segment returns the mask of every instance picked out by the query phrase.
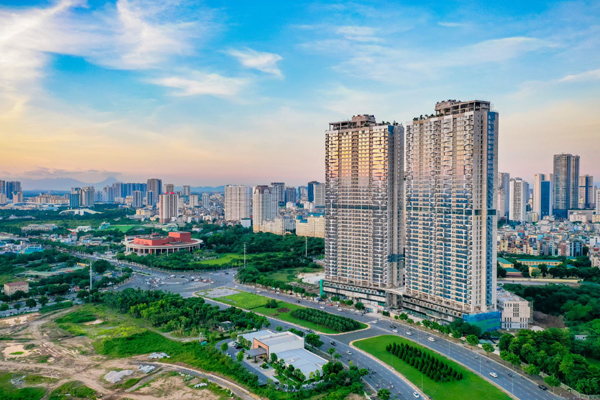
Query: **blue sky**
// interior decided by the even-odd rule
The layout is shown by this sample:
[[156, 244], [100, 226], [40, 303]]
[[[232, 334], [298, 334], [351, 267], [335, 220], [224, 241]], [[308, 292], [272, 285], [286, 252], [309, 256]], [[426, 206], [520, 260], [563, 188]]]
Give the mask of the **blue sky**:
[[567, 152], [581, 155], [581, 171], [600, 177], [600, 6], [598, 2], [474, 2], [464, 1], [365, 2], [109, 1], [5, 1], [0, 1], [0, 176], [32, 178], [67, 176], [97, 182], [112, 175], [124, 180], [142, 180], [155, 175], [177, 184], [210, 185], [229, 183], [261, 184], [281, 180], [293, 185], [324, 178], [324, 133], [327, 123], [361, 113], [375, 114], [378, 119], [405, 122], [420, 114], [432, 113], [435, 102], [447, 98], [489, 100], [500, 113], [500, 169], [529, 180], [538, 172], [551, 172], [553, 153]]

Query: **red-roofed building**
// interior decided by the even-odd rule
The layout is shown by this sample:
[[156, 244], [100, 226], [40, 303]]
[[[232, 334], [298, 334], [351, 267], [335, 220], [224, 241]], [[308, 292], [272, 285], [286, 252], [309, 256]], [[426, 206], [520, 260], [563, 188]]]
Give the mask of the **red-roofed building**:
[[172, 253], [183, 250], [192, 252], [196, 249], [199, 249], [202, 241], [198, 239], [193, 239], [190, 232], [170, 232], [168, 236], [156, 236], [158, 235], [143, 236], [132, 238], [125, 238], [126, 253], [135, 253], [139, 255], [168, 253]]

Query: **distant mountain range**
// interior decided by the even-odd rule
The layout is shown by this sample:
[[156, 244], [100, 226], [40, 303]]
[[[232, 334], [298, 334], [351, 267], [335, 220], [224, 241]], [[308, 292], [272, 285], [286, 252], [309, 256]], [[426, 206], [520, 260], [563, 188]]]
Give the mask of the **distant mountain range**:
[[87, 183], [76, 179], [59, 177], [61, 178], [28, 179], [21, 179], [22, 187], [24, 191], [69, 191], [73, 187], [77, 187], [92, 186], [96, 189], [101, 189], [106, 186], [109, 186], [116, 182], [120, 181], [112, 176], [100, 182], [94, 183]]
[[[82, 187], [93, 186], [96, 190], [100, 190], [107, 186], [111, 186], [112, 184], [120, 181], [114, 177], [110, 177], [100, 182], [95, 183], [83, 182], [79, 180], [71, 178], [59, 178], [29, 179], [20, 179], [24, 191], [30, 192], [34, 192], [38, 191], [42, 192], [53, 191], [70, 191], [72, 187]], [[199, 193], [212, 192], [224, 192], [224, 186], [211, 187], [207, 186], [200, 186], [198, 187], [191, 187], [191, 192]], [[181, 190], [181, 187], [176, 187], [176, 190]]]

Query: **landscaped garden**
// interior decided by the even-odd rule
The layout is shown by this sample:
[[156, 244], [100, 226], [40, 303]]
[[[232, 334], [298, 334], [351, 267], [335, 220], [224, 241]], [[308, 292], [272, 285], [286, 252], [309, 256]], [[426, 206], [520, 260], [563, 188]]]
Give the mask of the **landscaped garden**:
[[[500, 400], [507, 400], [511, 398], [501, 390], [461, 365], [437, 353], [406, 339], [393, 335], [385, 335], [357, 341], [352, 344], [362, 350], [371, 354], [397, 371], [418, 387], [423, 389], [424, 393], [433, 398], [442, 398], [446, 400], [467, 400], [471, 399]], [[433, 359], [438, 360], [435, 367], [431, 366], [430, 368], [440, 368], [440, 374], [429, 373], [430, 376], [441, 376], [446, 374], [442, 371], [455, 371], [461, 379], [452, 378], [445, 381], [441, 379], [435, 380], [427, 376], [427, 372], [421, 373], [418, 368], [419, 359], [428, 360]], [[395, 342], [399, 346], [403, 344], [407, 350], [398, 352], [389, 351]], [[408, 361], [404, 361], [400, 355], [412, 353], [418, 349], [417, 354], [405, 357]]]
[[277, 318], [286, 322], [293, 323], [304, 327], [310, 329], [324, 333], [338, 333], [351, 331], [365, 328], [368, 326], [352, 319], [331, 314], [318, 310], [311, 309], [294, 304], [281, 301], [276, 301], [276, 306], [266, 306], [272, 304], [273, 299], [263, 296], [251, 293], [242, 292], [240, 293], [217, 298], [216, 300], [263, 315]]

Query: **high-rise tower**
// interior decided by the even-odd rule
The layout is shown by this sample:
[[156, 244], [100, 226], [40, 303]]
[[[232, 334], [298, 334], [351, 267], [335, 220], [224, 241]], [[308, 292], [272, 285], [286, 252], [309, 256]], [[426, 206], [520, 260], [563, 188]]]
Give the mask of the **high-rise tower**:
[[529, 200], [529, 184], [521, 178], [515, 178], [510, 180], [510, 197], [509, 220], [519, 222], [526, 222], [526, 207]]
[[403, 284], [403, 266], [402, 253], [404, 232], [402, 220], [403, 212], [403, 177], [404, 129], [400, 124], [377, 123], [373, 115], [356, 115], [349, 121], [330, 123], [326, 136], [326, 189], [325, 200], [326, 222], [325, 247], [325, 279], [322, 286], [325, 292], [344, 295], [367, 303], [381, 305], [397, 305], [400, 289]]
[[497, 193], [498, 113], [492, 111], [490, 102], [477, 100], [465, 102], [450, 100], [436, 103], [435, 116], [416, 118], [406, 125], [406, 225], [407, 235], [405, 252], [406, 262], [406, 294], [403, 299], [403, 307], [416, 313], [447, 321], [462, 317], [466, 314], [476, 314], [496, 310], [496, 255]]
[[251, 212], [252, 188], [240, 185], [227, 185], [225, 188], [225, 202], [224, 206], [225, 216], [225, 221], [235, 221], [239, 222], [244, 218], [251, 218]]
[[534, 174], [533, 193], [533, 207], [532, 211], [538, 214], [539, 219], [541, 220], [545, 217], [553, 214], [553, 188], [552, 190], [553, 179], [552, 174], [541, 174]]
[[561, 218], [567, 218], [568, 210], [578, 208], [579, 192], [579, 156], [574, 156], [569, 154], [554, 155], [554, 179], [553, 183], [554, 195], [554, 204], [553, 209], [555, 215]]

